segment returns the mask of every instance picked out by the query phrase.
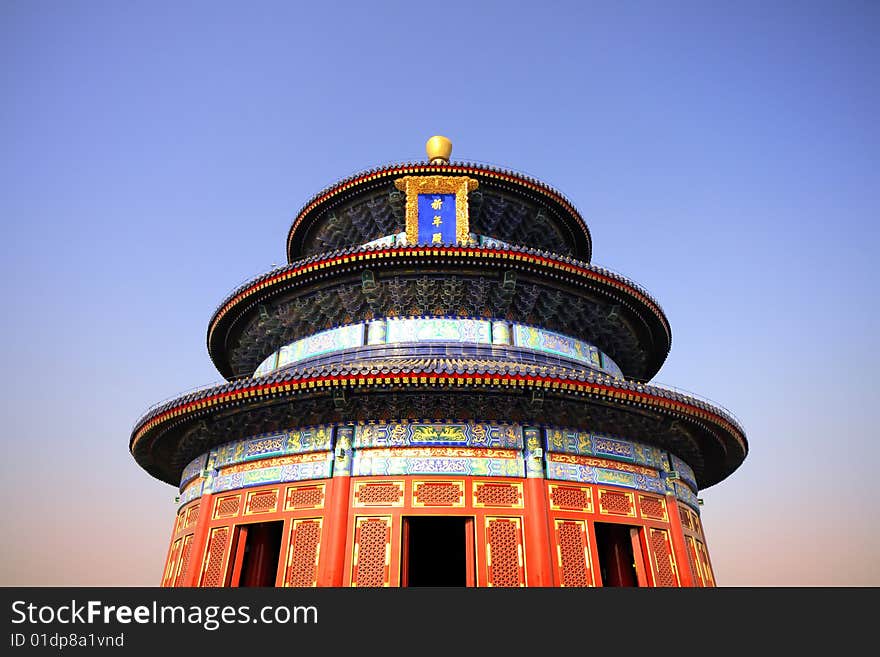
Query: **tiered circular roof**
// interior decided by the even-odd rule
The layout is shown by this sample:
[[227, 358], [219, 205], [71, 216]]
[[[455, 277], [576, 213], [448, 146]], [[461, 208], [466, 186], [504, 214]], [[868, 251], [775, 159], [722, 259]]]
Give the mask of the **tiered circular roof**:
[[[624, 277], [590, 263], [592, 246], [589, 228], [571, 202], [553, 188], [529, 176], [484, 165], [415, 163], [383, 166], [346, 178], [318, 193], [296, 214], [286, 240], [289, 263], [243, 284], [222, 301], [210, 320], [207, 336], [208, 353], [227, 382], [184, 395], [151, 409], [135, 424], [129, 446], [138, 462], [155, 477], [176, 485], [186, 464], [212, 447], [249, 436], [305, 425], [394, 421], [402, 419], [496, 421], [587, 430], [646, 442], [676, 454], [693, 468], [700, 488], [722, 481], [740, 465], [749, 450], [743, 429], [727, 411], [693, 397], [647, 384], [663, 364], [671, 345], [671, 329], [662, 308], [644, 289]], [[615, 362], [623, 379], [563, 358], [527, 353], [517, 346], [434, 344], [430, 349], [411, 345], [360, 345], [309, 358], [254, 378], [256, 368], [278, 348], [327, 329], [401, 317], [443, 317], [515, 322], [590, 343]], [[490, 238], [479, 245], [405, 245], [385, 243], [382, 238], [404, 232], [406, 198], [393, 182], [403, 176], [466, 176], [480, 183], [468, 196], [470, 233]]]

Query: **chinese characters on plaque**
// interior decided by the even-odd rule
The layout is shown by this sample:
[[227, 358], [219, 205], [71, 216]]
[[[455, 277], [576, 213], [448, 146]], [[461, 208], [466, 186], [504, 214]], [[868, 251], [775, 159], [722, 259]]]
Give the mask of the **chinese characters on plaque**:
[[456, 199], [455, 194], [418, 194], [418, 242], [422, 244], [452, 244], [456, 242]]

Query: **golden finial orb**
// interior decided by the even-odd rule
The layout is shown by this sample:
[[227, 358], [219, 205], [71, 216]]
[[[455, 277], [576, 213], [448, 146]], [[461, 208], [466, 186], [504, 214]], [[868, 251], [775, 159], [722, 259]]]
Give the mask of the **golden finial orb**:
[[430, 138], [426, 144], [426, 150], [430, 164], [448, 164], [449, 162], [452, 150], [452, 142], [447, 137], [436, 135]]

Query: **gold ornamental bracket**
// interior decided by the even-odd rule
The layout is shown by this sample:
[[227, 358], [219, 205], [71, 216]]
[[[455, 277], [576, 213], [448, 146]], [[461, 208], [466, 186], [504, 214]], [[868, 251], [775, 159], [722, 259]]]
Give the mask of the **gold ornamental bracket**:
[[[468, 207], [468, 193], [477, 189], [479, 181], [465, 176], [405, 176], [395, 180], [395, 187], [406, 194], [406, 240], [409, 245], [426, 244], [469, 244], [470, 238]], [[454, 214], [449, 204], [450, 196], [454, 196]], [[454, 221], [454, 226], [448, 225]]]

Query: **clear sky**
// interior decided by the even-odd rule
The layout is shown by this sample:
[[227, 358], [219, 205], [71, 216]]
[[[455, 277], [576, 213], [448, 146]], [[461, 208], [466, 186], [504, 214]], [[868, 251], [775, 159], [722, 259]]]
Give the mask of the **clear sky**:
[[527, 172], [556, 187], [577, 205], [592, 229], [595, 261], [644, 285], [664, 307], [673, 330], [673, 350], [656, 380], [701, 394], [734, 411], [747, 430], [751, 451], [741, 469], [700, 495], [709, 548], [720, 585], [880, 585], [880, 520], [875, 473], [878, 467], [878, 211], [880, 207], [880, 7], [876, 2], [266, 2], [131, 2], [2, 0], [0, 7], [0, 198], [3, 302], [0, 425], [4, 506], [0, 585], [158, 585], [175, 513], [175, 489], [141, 471], [126, 450], [132, 424], [150, 404], [220, 378], [205, 352], [206, 325], [217, 304], [243, 280], [284, 262], [285, 237], [293, 216], [314, 193], [348, 174], [386, 162], [423, 160], [425, 139], [436, 133], [453, 139], [455, 160], [488, 162]]

